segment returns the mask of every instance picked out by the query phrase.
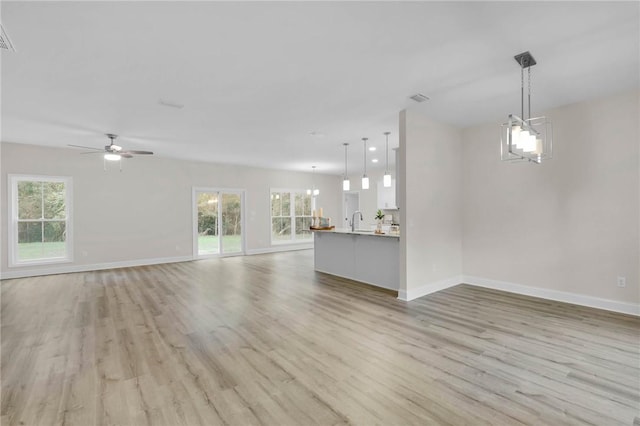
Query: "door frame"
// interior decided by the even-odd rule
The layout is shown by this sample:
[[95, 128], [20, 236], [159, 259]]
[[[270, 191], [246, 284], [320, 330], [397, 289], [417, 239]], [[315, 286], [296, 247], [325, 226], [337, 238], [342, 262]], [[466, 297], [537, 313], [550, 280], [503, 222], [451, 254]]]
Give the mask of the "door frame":
[[356, 190], [351, 190], [349, 191], [343, 191], [342, 198], [342, 215], [343, 217], [341, 219], [342, 225], [341, 227], [347, 228], [349, 224], [347, 223], [349, 222], [344, 220], [346, 219], [351, 220], [351, 218], [345, 218], [347, 205], [346, 198], [347, 194], [352, 195], [356, 195], [358, 200], [358, 205], [357, 210], [360, 210], [360, 191]]
[[[246, 220], [245, 207], [246, 189], [213, 187], [192, 187], [192, 255], [193, 259], [202, 259], [220, 257], [241, 256], [246, 255]], [[197, 194], [202, 192], [211, 193], [216, 193], [220, 195], [224, 193], [231, 194], [235, 194], [240, 196], [241, 208], [241, 251], [233, 253], [223, 253], [198, 255], [198, 217]], [[222, 211], [221, 207], [223, 198], [219, 195], [218, 202], [218, 217], [217, 224], [219, 228], [218, 233], [220, 240], [220, 246], [224, 251], [224, 247], [221, 242], [222, 238], [221, 228], [222, 224], [221, 220]]]

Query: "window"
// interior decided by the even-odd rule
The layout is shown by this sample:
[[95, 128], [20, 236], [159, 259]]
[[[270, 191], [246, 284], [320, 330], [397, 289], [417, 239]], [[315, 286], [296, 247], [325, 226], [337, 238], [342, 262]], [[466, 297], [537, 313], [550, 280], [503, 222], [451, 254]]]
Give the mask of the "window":
[[70, 208], [71, 204], [71, 178], [60, 177], [9, 175], [10, 220], [9, 227], [9, 252], [10, 266], [18, 266], [29, 264], [67, 262], [72, 260]]
[[312, 221], [311, 215], [313, 207], [313, 200], [311, 195], [307, 195], [305, 190], [281, 190], [271, 189], [271, 196], [272, 243], [308, 242], [312, 240], [312, 234], [309, 229], [311, 225]]

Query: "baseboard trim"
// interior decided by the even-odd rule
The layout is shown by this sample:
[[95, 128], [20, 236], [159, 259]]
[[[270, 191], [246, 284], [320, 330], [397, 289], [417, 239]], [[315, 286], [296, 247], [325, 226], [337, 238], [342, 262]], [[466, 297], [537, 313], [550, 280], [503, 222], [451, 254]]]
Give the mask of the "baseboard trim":
[[629, 303], [579, 294], [529, 286], [507, 282], [471, 276], [463, 275], [461, 283], [523, 295], [536, 297], [544, 299], [557, 301], [595, 308], [637, 316], [640, 316], [640, 304]]
[[466, 275], [461, 275], [430, 283], [409, 291], [399, 290], [398, 295], [398, 299], [405, 301], [409, 301], [461, 284], [466, 284], [478, 287], [488, 288], [518, 294], [594, 308], [636, 316], [640, 316], [640, 304], [629, 303], [579, 294], [523, 285], [509, 282], [495, 280]]
[[461, 283], [462, 281], [462, 276], [460, 275], [426, 284], [420, 287], [406, 291], [404, 290], [398, 290], [398, 299], [405, 301], [409, 301], [439, 291], [452, 287]]
[[[92, 264], [52, 266], [32, 269], [8, 270], [0, 273], [0, 280], [9, 279], [39, 276], [60, 274], [120, 268], [183, 262], [187, 261], [200, 260], [191, 256], [182, 256], [178, 257], [141, 259], [113, 262], [108, 262]], [[272, 253], [299, 250], [313, 249], [313, 243], [308, 244], [290, 245], [273, 247], [262, 249], [247, 250], [246, 255], [252, 255]], [[221, 256], [211, 256], [215, 258]]]
[[305, 250], [314, 248], [313, 242], [308, 244], [289, 245], [281, 246], [276, 246], [267, 248], [255, 249], [247, 250], [246, 255], [255, 255], [273, 253], [289, 251]]
[[182, 262], [194, 260], [192, 256], [183, 256], [179, 257], [159, 258], [129, 260], [125, 261], [100, 263], [96, 264], [70, 265], [33, 269], [24, 269], [13, 271], [3, 271], [0, 275], [0, 279], [9, 279], [48, 275], [82, 272], [130, 267]]

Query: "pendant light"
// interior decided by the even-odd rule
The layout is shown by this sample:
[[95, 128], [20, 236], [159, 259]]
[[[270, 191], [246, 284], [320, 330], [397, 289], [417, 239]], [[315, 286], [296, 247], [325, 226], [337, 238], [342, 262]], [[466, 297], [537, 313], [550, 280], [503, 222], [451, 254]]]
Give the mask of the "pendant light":
[[389, 170], [389, 154], [388, 139], [390, 132], [385, 132], [384, 134], [386, 137], [386, 141], [385, 150], [386, 158], [385, 173], [383, 177], [383, 186], [389, 188], [387, 187], [391, 187], [391, 175], [388, 170]]
[[369, 178], [367, 177], [366, 170], [366, 162], [367, 142], [368, 138], [364, 137], [362, 139], [364, 143], [364, 173], [362, 179], [362, 189], [369, 189]]
[[345, 148], [345, 165], [343, 181], [343, 191], [349, 191], [350, 189], [350, 181], [348, 176], [347, 167], [347, 151], [349, 144], [350, 143], [342, 143]]
[[[552, 123], [545, 117], [531, 118], [531, 67], [537, 63], [529, 51], [516, 55], [514, 58], [521, 67], [521, 117], [510, 114], [507, 123], [502, 124], [501, 141], [501, 158], [505, 161], [524, 161], [539, 164], [544, 160], [552, 158]], [[528, 80], [528, 112], [526, 120], [524, 114], [524, 72], [527, 68]]]
[[319, 195], [319, 188], [318, 190], [315, 186], [315, 173], [316, 165], [312, 166], [312, 189], [307, 189], [306, 193], [308, 194], [306, 195], [311, 195], [314, 197], [318, 195]]

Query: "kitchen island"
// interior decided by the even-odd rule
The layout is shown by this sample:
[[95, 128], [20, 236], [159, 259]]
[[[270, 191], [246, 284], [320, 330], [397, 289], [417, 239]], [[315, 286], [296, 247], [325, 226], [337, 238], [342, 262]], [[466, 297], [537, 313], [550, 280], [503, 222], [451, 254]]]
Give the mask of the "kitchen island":
[[314, 270], [347, 278], [387, 289], [398, 291], [399, 287], [399, 236], [388, 234], [376, 234], [372, 231], [340, 229], [325, 231], [314, 231]]

